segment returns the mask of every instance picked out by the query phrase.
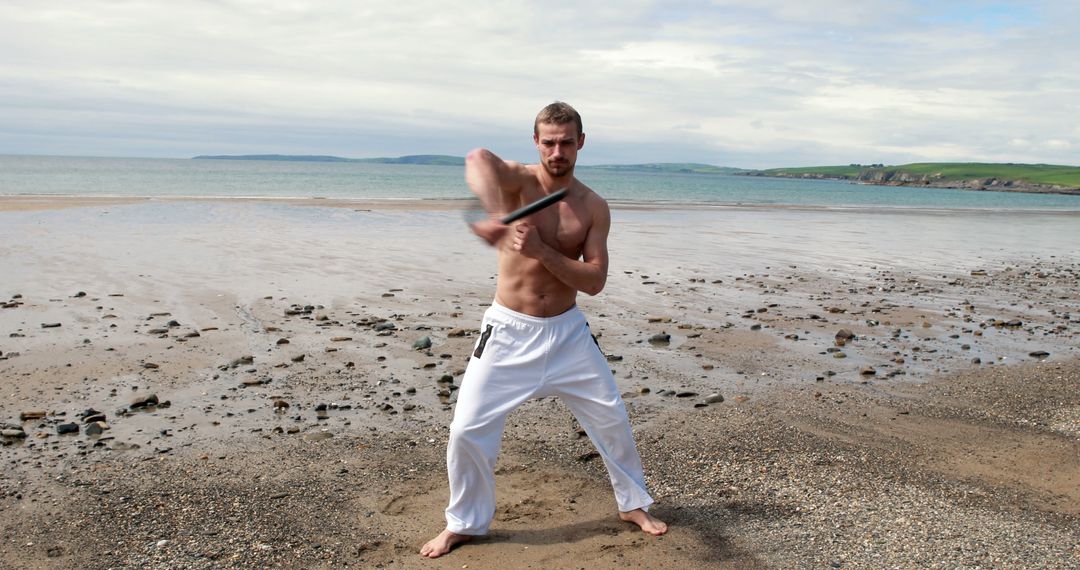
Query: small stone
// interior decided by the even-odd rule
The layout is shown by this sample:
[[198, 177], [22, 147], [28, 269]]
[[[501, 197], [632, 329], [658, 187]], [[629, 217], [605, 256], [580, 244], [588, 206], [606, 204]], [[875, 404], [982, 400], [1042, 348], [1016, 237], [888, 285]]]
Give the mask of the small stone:
[[65, 423], [63, 424], [59, 424], [56, 429], [58, 434], [64, 435], [65, 434], [75, 434], [79, 433], [80, 429], [79, 425], [75, 423]]
[[462, 328], [455, 328], [450, 330], [447, 334], [448, 337], [464, 337], [466, 334], [466, 330]]
[[25, 421], [45, 418], [47, 414], [43, 411], [33, 410], [35, 411], [25, 411], [20, 413], [20, 420]]
[[62, 324], [60, 323], [42, 323], [40, 327], [44, 329], [51, 328], [57, 328], [62, 326]]
[[292, 362], [297, 362], [295, 363], [303, 362], [306, 356], [305, 354], [298, 354], [300, 355], [293, 356], [291, 359]]
[[1040, 350], [1038, 351], [1034, 351], [1029, 353], [1030, 358], [1031, 357], [1040, 359], [1044, 359], [1050, 356], [1050, 352]]
[[6, 438], [21, 439], [27, 437], [27, 434], [22, 429], [12, 428], [5, 428], [0, 431], [0, 435]]
[[714, 393], [705, 398], [705, 404], [713, 404], [720, 403], [724, 402], [724, 398], [720, 393]]
[[236, 368], [240, 366], [253, 364], [254, 357], [250, 355], [242, 356], [233, 360], [229, 364], [224, 366], [221, 366], [218, 368], [224, 370], [228, 368]]
[[430, 337], [424, 336], [417, 340], [411, 345], [414, 350], [425, 350], [432, 347], [432, 342]]
[[130, 409], [140, 409], [158, 405], [159, 400], [156, 394], [149, 394], [149, 395], [137, 398], [129, 406]]
[[648, 340], [649, 343], [655, 345], [662, 345], [669, 344], [671, 340], [671, 335], [666, 333], [659, 333], [651, 336]]
[[876, 375], [876, 371], [873, 367], [869, 366], [865, 366], [860, 369], [860, 374], [866, 376], [871, 376]]
[[89, 436], [100, 435], [106, 430], [110, 428], [105, 422], [101, 421], [95, 421], [90, 423], [85, 426], [85, 434]]

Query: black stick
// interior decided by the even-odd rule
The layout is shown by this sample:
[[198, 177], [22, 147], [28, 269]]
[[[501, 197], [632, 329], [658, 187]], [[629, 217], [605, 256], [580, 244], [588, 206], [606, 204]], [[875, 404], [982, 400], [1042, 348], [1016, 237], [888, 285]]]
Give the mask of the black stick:
[[570, 188], [564, 188], [531, 203], [523, 207], [508, 214], [500, 219], [500, 222], [505, 225], [509, 224], [524, 217], [539, 211], [565, 198]]

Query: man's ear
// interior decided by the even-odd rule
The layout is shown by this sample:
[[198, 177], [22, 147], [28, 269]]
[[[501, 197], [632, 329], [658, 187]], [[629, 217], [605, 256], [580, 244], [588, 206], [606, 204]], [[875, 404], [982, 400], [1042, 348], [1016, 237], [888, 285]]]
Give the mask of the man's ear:
[[578, 140], [577, 149], [579, 150], [584, 146], [585, 140], [585, 133], [583, 132], [579, 135]]

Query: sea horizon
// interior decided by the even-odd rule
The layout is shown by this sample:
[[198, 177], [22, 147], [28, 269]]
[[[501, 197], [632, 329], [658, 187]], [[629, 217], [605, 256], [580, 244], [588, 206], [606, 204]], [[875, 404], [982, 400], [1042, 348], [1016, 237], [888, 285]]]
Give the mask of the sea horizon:
[[[224, 160], [199, 160], [188, 158], [90, 157], [0, 154], [0, 196], [51, 196], [212, 199], [249, 198], [280, 200], [305, 199], [370, 200], [465, 200], [471, 198], [460, 166], [347, 162]], [[871, 185], [838, 180], [787, 179], [720, 174], [608, 170], [597, 165], [579, 165], [576, 177], [614, 204], [698, 205], [780, 207], [980, 210], [1080, 211], [1080, 196], [1053, 194]]]

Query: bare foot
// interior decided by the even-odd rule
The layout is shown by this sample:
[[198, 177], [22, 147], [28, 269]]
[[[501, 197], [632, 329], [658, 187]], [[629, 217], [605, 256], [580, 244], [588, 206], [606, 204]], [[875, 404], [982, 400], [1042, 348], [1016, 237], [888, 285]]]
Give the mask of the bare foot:
[[448, 553], [457, 545], [471, 540], [473, 536], [454, 533], [448, 530], [443, 530], [440, 534], [425, 544], [420, 550], [420, 555], [429, 558], [436, 558]]
[[632, 511], [619, 513], [620, 519], [627, 522], [631, 522], [639, 526], [643, 532], [655, 536], [664, 535], [668, 529], [667, 524], [652, 516], [642, 509], [637, 509]]

